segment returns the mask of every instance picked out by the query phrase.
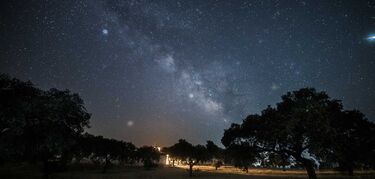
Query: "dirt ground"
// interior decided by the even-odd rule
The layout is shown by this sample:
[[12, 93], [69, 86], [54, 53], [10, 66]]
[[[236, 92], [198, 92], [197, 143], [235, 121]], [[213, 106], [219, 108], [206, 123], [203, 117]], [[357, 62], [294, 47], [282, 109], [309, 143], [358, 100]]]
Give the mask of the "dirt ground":
[[[97, 169], [83, 170], [80, 169], [66, 172], [53, 174], [48, 178], [53, 179], [186, 179], [190, 178], [186, 169], [182, 167], [160, 167], [150, 170], [146, 170], [142, 168], [132, 167], [125, 167], [121, 168], [114, 168], [108, 171], [108, 173], [101, 173], [101, 170]], [[228, 179], [232, 178], [239, 179], [286, 179], [307, 178], [303, 170], [291, 170], [287, 171], [266, 169], [250, 169], [248, 174], [242, 171], [232, 167], [222, 167], [217, 170], [210, 166], [194, 166], [193, 178], [206, 179]], [[12, 168], [4, 169], [0, 169], [0, 179], [32, 179], [43, 178], [41, 173], [39, 172], [34, 168], [30, 168], [26, 169], [22, 168]], [[367, 178], [365, 179], [375, 178], [375, 173], [371, 172], [357, 172], [354, 177], [350, 177], [330, 171], [320, 171], [318, 174], [318, 178], [338, 178], [343, 179], [348, 178]]]

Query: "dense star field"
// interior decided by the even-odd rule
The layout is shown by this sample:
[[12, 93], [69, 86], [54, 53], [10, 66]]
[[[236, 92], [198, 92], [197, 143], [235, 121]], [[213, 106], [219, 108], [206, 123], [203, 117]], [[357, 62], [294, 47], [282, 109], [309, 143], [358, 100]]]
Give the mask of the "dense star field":
[[348, 1], [304, 1], [300, 0], [270, 1], [181, 1], [173, 0], [151, 1], [77, 1], [73, 0], [61, 1], [0, 1], [0, 71], [23, 80], [30, 80], [43, 89], [53, 88], [68, 89], [81, 95], [88, 110], [92, 115], [90, 133], [130, 141], [138, 145], [169, 145], [183, 137], [194, 143], [204, 143], [207, 139], [219, 143], [225, 129], [233, 122], [239, 122], [249, 114], [258, 113], [268, 105], [274, 105], [285, 92], [305, 87], [314, 87], [318, 90], [324, 90], [332, 97], [343, 101], [346, 109], [356, 108], [363, 112], [372, 122], [375, 118], [375, 1], [356, 0]]

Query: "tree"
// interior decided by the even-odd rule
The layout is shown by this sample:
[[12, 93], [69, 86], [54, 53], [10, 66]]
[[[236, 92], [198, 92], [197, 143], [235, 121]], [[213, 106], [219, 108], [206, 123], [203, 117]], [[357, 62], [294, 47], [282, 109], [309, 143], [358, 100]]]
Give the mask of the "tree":
[[168, 155], [169, 161], [172, 161], [171, 165], [174, 167], [175, 166], [175, 162], [177, 158], [176, 159], [177, 154], [175, 152], [177, 151], [172, 147], [174, 146], [169, 146], [171, 147], [164, 147], [162, 148], [162, 152]]
[[136, 147], [132, 143], [126, 142], [119, 140], [105, 138], [102, 136], [96, 136], [86, 133], [77, 138], [77, 141], [72, 149], [72, 152], [74, 157], [78, 163], [82, 158], [86, 158], [90, 159], [95, 164], [103, 166], [102, 172], [105, 173], [110, 167], [115, 159], [121, 163], [119, 164], [131, 163], [136, 160]]
[[53, 170], [49, 164], [58, 161], [65, 165], [69, 159], [68, 152], [75, 142], [75, 138], [81, 134], [88, 125], [90, 116], [87, 112], [83, 105], [83, 101], [78, 94], [74, 94], [67, 90], [62, 91], [55, 89], [44, 91], [37, 88], [30, 82], [23, 82], [17, 79], [12, 79], [6, 75], [0, 75], [0, 95], [2, 100], [0, 100], [0, 128], [2, 132], [0, 136], [1, 150], [8, 154], [10, 160], [14, 160], [29, 161], [33, 163], [40, 160], [44, 165], [44, 170], [47, 175]]
[[121, 164], [131, 164], [135, 162], [136, 158], [136, 151], [137, 149], [135, 145], [129, 142], [120, 141], [121, 149], [119, 157]]
[[75, 157], [80, 158], [85, 157], [90, 158], [93, 163], [103, 166], [102, 172], [105, 174], [112, 164], [114, 160], [123, 161], [130, 161], [133, 157], [135, 151], [135, 147], [133, 144], [113, 139], [104, 138], [103, 136], [96, 136], [88, 134], [85, 134], [77, 145], [79, 145], [75, 149]]
[[319, 164], [319, 160], [327, 151], [330, 147], [330, 145], [335, 139], [327, 136], [332, 136], [333, 132], [331, 125], [333, 121], [339, 117], [342, 112], [342, 105], [340, 101], [330, 99], [326, 93], [322, 92], [316, 92], [316, 90], [311, 88], [304, 88], [297, 91], [290, 92], [282, 96], [282, 101], [277, 104], [275, 108], [269, 107], [262, 111], [261, 115], [250, 115], [245, 119], [241, 125], [237, 124], [233, 124], [229, 129], [225, 130], [222, 140], [224, 146], [228, 147], [232, 145], [237, 145], [249, 147], [255, 152], [259, 153], [264, 152], [274, 153], [283, 156], [291, 156], [298, 162], [304, 166], [307, 171], [309, 178], [316, 179], [315, 169]]
[[266, 154], [268, 158], [267, 163], [265, 165], [275, 168], [275, 167], [279, 167], [281, 166], [285, 172], [285, 166], [290, 164], [290, 162], [288, 160], [289, 157], [286, 155], [280, 155], [273, 153], [266, 153]]
[[42, 146], [42, 152], [45, 156], [47, 153], [50, 157], [46, 156], [47, 157], [42, 160], [47, 161], [53, 159], [57, 155], [61, 155], [60, 161], [66, 164], [71, 158], [68, 156], [70, 156], [71, 149], [76, 141], [77, 136], [81, 135], [86, 127], [88, 127], [89, 123], [90, 114], [87, 113], [83, 105], [83, 100], [76, 94], [71, 94], [69, 90], [62, 91], [55, 89], [51, 89], [44, 93], [44, 105], [45, 115], [45, 119], [39, 121], [37, 127], [40, 131], [36, 133], [44, 133], [42, 138], [46, 139], [40, 143], [39, 142], [39, 147]]
[[209, 155], [207, 150], [206, 147], [202, 145], [198, 145], [194, 146], [185, 140], [184, 139], [180, 139], [177, 143], [170, 147], [169, 148], [169, 152], [171, 153], [171, 157], [185, 161], [188, 164], [189, 168], [189, 175], [191, 178], [193, 170], [193, 166], [199, 163], [199, 162], [203, 162], [209, 160]]
[[[194, 165], [196, 164], [196, 160], [195, 162], [192, 157], [194, 153], [194, 146], [185, 140], [183, 139], [179, 139], [177, 143], [170, 147], [169, 148], [171, 152], [171, 156], [172, 158], [182, 160], [187, 162], [189, 166], [189, 176], [192, 176], [192, 172], [193, 166]], [[173, 162], [174, 164], [174, 161]]]
[[90, 157], [94, 152], [94, 144], [95, 146], [94, 140], [95, 136], [88, 133], [84, 133], [83, 135], [77, 136], [76, 141], [76, 142], [72, 148], [71, 150], [72, 152], [76, 163], [80, 163], [80, 161], [84, 158], [90, 158]]
[[93, 146], [94, 144], [94, 152], [92, 158], [96, 163], [102, 163], [103, 167], [103, 168], [102, 172], [105, 173], [111, 165], [112, 164], [112, 160], [115, 160], [117, 157], [119, 153], [119, 151], [116, 145], [116, 141], [112, 139], [105, 138], [101, 136], [95, 136]]
[[250, 166], [256, 161], [258, 153], [254, 150], [256, 149], [252, 147], [248, 144], [246, 143], [243, 143], [239, 144], [232, 144], [228, 146], [226, 152], [227, 154], [231, 159], [232, 164], [236, 167], [240, 168], [247, 173]]
[[208, 161], [212, 159], [206, 147], [203, 145], [197, 144], [199, 145], [194, 146], [193, 151], [193, 155], [191, 157], [195, 160], [197, 164], [199, 163], [203, 164], [203, 163]]
[[210, 158], [219, 158], [220, 154], [220, 152], [221, 152], [219, 147], [211, 141], [209, 141], [211, 140], [207, 141], [206, 145], [207, 151], [209, 155]]
[[213, 163], [215, 167], [215, 171], [216, 170], [224, 163], [222, 162], [223, 156], [223, 150], [220, 148], [215, 144], [211, 141], [207, 141], [206, 146], [206, 147], [208, 154], [209, 159], [214, 160]]
[[177, 159], [181, 160], [185, 160], [191, 155], [193, 146], [185, 140], [183, 139], [179, 139], [177, 143], [172, 146], [169, 147], [168, 150], [170, 154], [170, 157], [176, 160]]
[[[24, 82], [14, 78], [13, 79], [8, 76], [4, 74], [0, 74], [0, 132], [0, 149], [2, 154], [0, 157], [4, 160], [21, 160], [26, 157], [24, 154], [27, 140], [22, 140], [24, 135], [25, 130], [24, 129], [31, 125], [32, 121], [31, 116], [36, 116], [34, 115], [38, 112], [33, 109], [35, 109], [38, 101], [35, 99], [39, 99], [42, 93], [41, 89], [34, 88], [33, 84], [29, 80], [28, 82]], [[29, 160], [35, 161], [33, 158]], [[27, 152], [31, 154], [31, 151]]]
[[214, 164], [215, 170], [219, 170], [217, 169], [219, 168], [223, 165], [223, 161], [219, 160], [215, 161]]
[[334, 140], [332, 144], [331, 150], [335, 152], [330, 153], [339, 164], [339, 169], [346, 171], [351, 175], [353, 175], [353, 171], [355, 167], [368, 168], [374, 168], [375, 136], [375, 124], [367, 120], [362, 113], [356, 110], [351, 110], [342, 112], [339, 118], [331, 122], [335, 126], [334, 131]]
[[159, 161], [160, 157], [160, 153], [155, 147], [147, 146], [143, 146], [137, 150], [137, 155], [140, 160], [143, 164], [146, 169], [148, 169], [152, 167], [156, 166], [155, 161]]

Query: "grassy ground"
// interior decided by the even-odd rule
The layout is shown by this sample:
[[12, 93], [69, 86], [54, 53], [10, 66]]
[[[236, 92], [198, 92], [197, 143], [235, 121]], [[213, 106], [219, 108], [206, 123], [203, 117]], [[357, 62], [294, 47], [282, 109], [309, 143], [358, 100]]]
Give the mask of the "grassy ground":
[[[66, 172], [53, 174], [50, 178], [55, 179], [133, 179], [180, 179], [189, 178], [187, 170], [182, 167], [177, 168], [165, 167], [160, 167], [150, 170], [144, 170], [143, 168], [135, 167], [112, 168], [108, 172], [103, 174], [100, 169], [85, 167], [73, 168]], [[194, 166], [195, 170], [193, 174], [193, 178], [206, 179], [206, 178], [225, 179], [233, 178], [238, 179], [246, 179], [250, 178], [255, 179], [284, 179], [288, 178], [292, 179], [301, 178], [306, 178], [305, 172], [301, 170], [288, 170], [288, 171], [264, 169], [250, 169], [248, 174], [232, 167], [222, 167], [216, 171], [212, 166]], [[0, 168], [0, 179], [30, 179], [43, 178], [41, 174], [36, 167], [24, 166], [17, 166], [9, 167], [10, 166]], [[318, 177], [319, 178], [338, 178], [343, 179], [352, 177], [345, 176], [332, 171], [320, 171]], [[375, 178], [375, 173], [371, 172], [357, 172], [353, 178]]]
[[[249, 169], [247, 173], [237, 168], [230, 166], [224, 166], [216, 170], [211, 166], [195, 166], [194, 168], [196, 171], [217, 174], [227, 174], [238, 177], [239, 176], [244, 176], [248, 178], [248, 176], [252, 176], [251, 178], [307, 178], [306, 171], [297, 169], [291, 169], [284, 171], [280, 169], [275, 169], [255, 168]], [[336, 171], [330, 170], [320, 170], [316, 172], [319, 178], [343, 178], [341, 179], [348, 178], [370, 178], [375, 179], [375, 171], [355, 171], [355, 176], [351, 177]], [[187, 169], [187, 166], [179, 166], [180, 168]]]

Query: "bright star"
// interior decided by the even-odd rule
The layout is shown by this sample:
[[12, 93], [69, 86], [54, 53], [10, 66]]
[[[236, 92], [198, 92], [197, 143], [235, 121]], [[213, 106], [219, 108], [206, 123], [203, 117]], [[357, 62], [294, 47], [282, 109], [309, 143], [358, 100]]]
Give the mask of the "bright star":
[[103, 29], [102, 32], [103, 35], [108, 35], [109, 32], [108, 29]]

